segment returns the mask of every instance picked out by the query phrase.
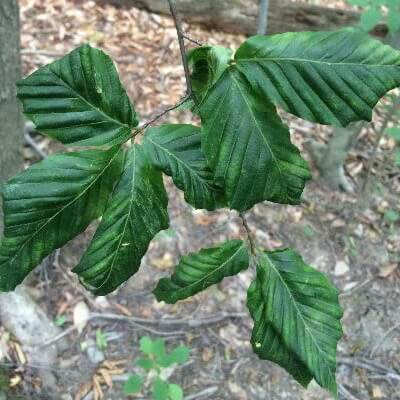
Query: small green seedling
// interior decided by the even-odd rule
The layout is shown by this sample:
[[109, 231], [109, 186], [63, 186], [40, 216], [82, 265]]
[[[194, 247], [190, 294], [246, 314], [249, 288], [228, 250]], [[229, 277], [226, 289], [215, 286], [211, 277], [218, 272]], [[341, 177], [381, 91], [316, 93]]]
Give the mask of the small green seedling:
[[100, 329], [99, 328], [96, 332], [96, 344], [99, 350], [103, 350], [107, 348], [108, 344], [108, 341], [106, 336], [102, 330]]
[[169, 383], [164, 377], [166, 369], [175, 364], [182, 364], [186, 362], [189, 356], [189, 349], [185, 346], [178, 346], [169, 353], [166, 350], [165, 341], [159, 338], [154, 340], [147, 336], [141, 338], [140, 343], [140, 349], [143, 354], [143, 356], [136, 360], [135, 364], [146, 371], [146, 375], [144, 376], [133, 374], [129, 377], [124, 386], [124, 394], [129, 395], [136, 394], [150, 387], [154, 400], [183, 400], [183, 391], [180, 385]]

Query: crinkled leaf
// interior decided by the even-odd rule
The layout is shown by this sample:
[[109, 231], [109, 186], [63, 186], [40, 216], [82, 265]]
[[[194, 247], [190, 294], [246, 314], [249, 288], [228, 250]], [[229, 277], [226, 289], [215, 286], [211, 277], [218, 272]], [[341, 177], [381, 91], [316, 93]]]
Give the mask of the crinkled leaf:
[[25, 115], [33, 121], [39, 131], [56, 139], [65, 144], [82, 145], [112, 145], [124, 142], [130, 137], [132, 129], [138, 125], [138, 119], [125, 90], [120, 82], [117, 71], [110, 57], [103, 52], [88, 45], [83, 45], [60, 59], [38, 70], [18, 83], [18, 96], [22, 102]]
[[207, 164], [206, 159], [201, 149], [201, 129], [192, 125], [165, 125], [158, 127], [149, 129], [145, 136], [145, 147], [152, 163], [172, 178], [176, 186], [184, 191], [186, 201], [196, 208], [201, 209], [213, 210], [223, 205], [223, 194], [221, 189], [213, 181], [213, 174]]
[[276, 362], [286, 369], [303, 385], [307, 385], [312, 377], [323, 387], [336, 394], [337, 390], [335, 374], [336, 368], [336, 346], [342, 335], [340, 320], [342, 312], [338, 299], [338, 291], [323, 274], [306, 265], [300, 256], [291, 249], [285, 249], [272, 252], [266, 252], [261, 255], [257, 267], [257, 275], [248, 292], [248, 307], [255, 322], [251, 341], [255, 352], [262, 358]]
[[200, 114], [202, 119], [204, 136], [203, 149], [214, 173], [217, 184], [224, 187], [230, 207], [240, 211], [245, 211], [257, 203], [266, 200], [286, 204], [298, 204], [306, 181], [311, 177], [308, 165], [300, 155], [299, 150], [291, 143], [289, 130], [283, 123], [270, 102], [260, 96], [261, 88], [253, 88], [244, 74], [235, 67], [230, 67], [210, 91], [200, 106]]
[[255, 36], [245, 41], [235, 54], [236, 68], [246, 76], [249, 85], [261, 92], [261, 99], [269, 99], [275, 104], [304, 119], [325, 124], [345, 126], [353, 121], [364, 120], [371, 120], [373, 107], [386, 92], [400, 85], [400, 52], [372, 38], [360, 30], [349, 28], [334, 32], [312, 32], [290, 33], [268, 36]]
[[168, 199], [163, 185], [161, 173], [152, 166], [147, 159], [144, 151], [140, 145], [134, 145], [129, 151], [126, 159], [125, 168], [121, 180], [116, 188], [94, 237], [78, 266], [74, 270], [80, 277], [84, 285], [94, 293], [98, 295], [105, 295], [111, 292], [137, 272], [151, 240], [160, 231], [168, 228], [169, 222], [167, 209]]
[[144, 378], [138, 375], [131, 375], [127, 381], [125, 383], [123, 389], [125, 394], [128, 395], [139, 393], [142, 389], [144, 382]]
[[213, 84], [217, 81], [228, 66], [232, 58], [232, 50], [221, 46], [201, 46], [203, 47], [198, 47], [192, 50], [188, 53], [188, 60], [189, 64], [192, 69], [191, 80], [193, 89], [198, 99], [202, 99]]
[[3, 188], [5, 222], [4, 237], [0, 247], [0, 290], [5, 291], [12, 290], [23, 281], [27, 274], [54, 250], [60, 247], [86, 229], [89, 224], [103, 213], [115, 183], [120, 177], [123, 162], [122, 151], [116, 147], [107, 151], [90, 150], [51, 156], [8, 181]]
[[214, 284], [221, 282], [225, 277], [235, 275], [249, 266], [249, 258], [246, 246], [243, 241], [237, 240], [232, 240], [213, 248], [202, 249], [197, 253], [193, 253], [186, 256], [182, 257], [171, 278], [162, 278], [153, 292], [159, 301], [164, 301], [171, 304], [183, 299], [190, 297]]

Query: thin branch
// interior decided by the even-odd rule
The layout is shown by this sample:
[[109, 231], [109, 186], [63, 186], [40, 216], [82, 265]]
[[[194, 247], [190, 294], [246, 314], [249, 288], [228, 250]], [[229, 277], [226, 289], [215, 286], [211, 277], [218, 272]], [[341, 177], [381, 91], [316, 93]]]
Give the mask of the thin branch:
[[183, 38], [194, 44], [196, 44], [198, 46], [203, 46], [207, 43], [202, 42], [197, 39], [194, 38], [185, 32], [183, 32]]
[[380, 338], [370, 353], [372, 359], [376, 352], [390, 335], [396, 330], [400, 328], [400, 323], [397, 323], [397, 324], [393, 326], [385, 333], [383, 337]]
[[239, 217], [240, 217], [244, 228], [245, 228], [247, 234], [248, 240], [250, 247], [251, 252], [254, 257], [256, 254], [256, 243], [255, 238], [252, 231], [251, 230], [243, 213], [239, 213]]
[[267, 34], [268, 24], [268, 16], [269, 4], [269, 0], [260, 0], [259, 7], [259, 12], [258, 23], [257, 34], [263, 35]]
[[190, 77], [190, 72], [186, 54], [184, 39], [184, 33], [183, 33], [181, 21], [177, 13], [176, 7], [175, 0], [168, 0], [170, 11], [174, 21], [177, 33], [180, 50], [183, 65], [185, 74], [187, 89], [186, 94], [191, 97], [193, 93]]
[[143, 124], [143, 125], [134, 131], [133, 136], [140, 134], [144, 131], [151, 125], [170, 112], [178, 108], [188, 101], [191, 97], [188, 95], [184, 96], [179, 102], [163, 110], [152, 118], [152, 119]]

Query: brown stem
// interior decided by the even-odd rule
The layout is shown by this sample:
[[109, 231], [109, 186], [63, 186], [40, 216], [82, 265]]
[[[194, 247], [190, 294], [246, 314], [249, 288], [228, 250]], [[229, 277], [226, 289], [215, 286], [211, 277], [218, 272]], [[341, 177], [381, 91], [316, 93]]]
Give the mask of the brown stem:
[[186, 94], [191, 97], [193, 93], [190, 77], [190, 72], [186, 54], [184, 39], [184, 33], [183, 33], [181, 21], [177, 13], [176, 7], [175, 0], [168, 0], [170, 11], [175, 23], [180, 50], [183, 65], [185, 74], [187, 89]]
[[256, 254], [256, 243], [254, 235], [249, 226], [245, 217], [243, 213], [239, 213], [239, 217], [240, 217], [244, 228], [245, 228], [252, 255], [255, 256]]

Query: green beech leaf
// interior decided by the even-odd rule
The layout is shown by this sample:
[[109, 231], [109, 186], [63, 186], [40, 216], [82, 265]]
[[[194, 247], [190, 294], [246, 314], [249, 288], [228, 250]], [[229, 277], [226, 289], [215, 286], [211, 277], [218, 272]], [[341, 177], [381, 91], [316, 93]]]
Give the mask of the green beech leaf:
[[381, 21], [382, 17], [382, 15], [380, 9], [376, 7], [372, 7], [362, 13], [360, 20], [360, 24], [363, 29], [367, 32], [369, 32]]
[[201, 209], [213, 210], [223, 205], [223, 195], [221, 189], [214, 184], [213, 179], [213, 175], [201, 150], [201, 129], [192, 125], [165, 125], [158, 127], [149, 129], [145, 136], [145, 146], [149, 157], [154, 165], [161, 169], [167, 175], [171, 176], [176, 186], [184, 191], [186, 201], [196, 208]]
[[400, 10], [390, 9], [392, 10], [389, 10], [387, 18], [387, 24], [390, 32], [394, 34], [400, 30]]
[[336, 394], [337, 390], [335, 374], [336, 368], [336, 346], [342, 335], [340, 320], [342, 316], [342, 312], [338, 299], [338, 292], [325, 276], [304, 263], [300, 255], [289, 249], [262, 253], [257, 266], [257, 277], [248, 290], [248, 306], [255, 323], [251, 340], [254, 351], [262, 358], [276, 362], [286, 369], [302, 384], [306, 386], [313, 377], [323, 387]]
[[221, 282], [225, 277], [235, 275], [249, 266], [249, 258], [245, 243], [240, 240], [233, 240], [224, 243], [218, 247], [203, 249], [197, 253], [193, 253], [183, 257], [175, 270], [174, 274], [169, 279], [165, 278], [161, 279], [154, 291], [156, 298], [161, 301], [171, 304], [175, 303], [179, 300], [185, 299], [205, 289], [214, 284]]
[[107, 151], [90, 150], [51, 156], [8, 181], [3, 188], [5, 222], [4, 237], [0, 247], [0, 290], [5, 291], [12, 290], [21, 283], [29, 272], [54, 250], [62, 246], [83, 231], [95, 219], [102, 215], [114, 186], [121, 173], [123, 158], [122, 151], [116, 147]]
[[125, 383], [123, 389], [125, 394], [128, 395], [139, 393], [142, 389], [144, 382], [144, 378], [138, 375], [131, 375]]
[[203, 149], [214, 173], [217, 184], [224, 187], [230, 208], [243, 211], [264, 200], [287, 204], [298, 204], [306, 182], [311, 176], [307, 163], [301, 157], [299, 151], [290, 141], [289, 129], [283, 124], [274, 107], [271, 103], [260, 97], [260, 88], [252, 88], [244, 75], [234, 67], [229, 67], [209, 92], [207, 96], [199, 107], [204, 131]]
[[192, 69], [191, 79], [194, 92], [198, 99], [202, 99], [209, 89], [220, 77], [229, 64], [232, 58], [232, 50], [219, 46], [201, 46], [203, 47], [198, 47], [192, 50], [188, 53], [188, 59], [189, 65]]
[[235, 54], [236, 68], [246, 76], [249, 85], [262, 92], [261, 99], [270, 99], [275, 104], [304, 119], [324, 124], [347, 126], [351, 121], [371, 120], [373, 107], [386, 92], [400, 85], [400, 52], [372, 38], [360, 30], [348, 28], [334, 32], [313, 32], [287, 33], [270, 36], [255, 36], [245, 41]]
[[141, 260], [146, 252], [150, 242], [159, 231], [168, 228], [169, 224], [167, 209], [168, 198], [163, 185], [161, 173], [152, 166], [147, 159], [144, 151], [140, 145], [134, 145], [129, 151], [126, 159], [125, 168], [121, 180], [116, 188], [94, 237], [80, 263], [73, 271], [79, 275], [84, 285], [96, 295], [105, 295], [111, 292], [137, 272], [140, 266]]
[[121, 84], [115, 67], [110, 57], [100, 50], [93, 48], [88, 45], [83, 45], [60, 59], [38, 70], [18, 83], [18, 96], [22, 102], [25, 115], [33, 121], [39, 131], [56, 139], [65, 144], [78, 145], [112, 145], [124, 142], [131, 136], [132, 129], [138, 125], [138, 119], [125, 90]]

